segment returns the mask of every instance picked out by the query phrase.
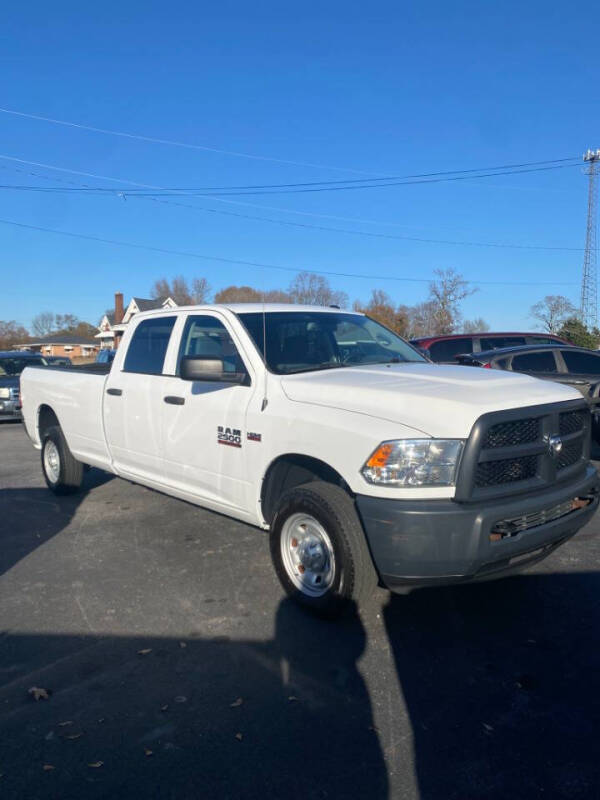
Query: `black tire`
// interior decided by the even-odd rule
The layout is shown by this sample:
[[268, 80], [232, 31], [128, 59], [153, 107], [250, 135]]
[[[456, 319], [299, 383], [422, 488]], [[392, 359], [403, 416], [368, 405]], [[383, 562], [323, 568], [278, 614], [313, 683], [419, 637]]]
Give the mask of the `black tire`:
[[[283, 495], [270, 529], [270, 546], [273, 563], [280, 582], [287, 593], [302, 605], [321, 615], [328, 616], [337, 616], [354, 603], [365, 606], [372, 597], [379, 581], [352, 498], [342, 489], [332, 484], [316, 481], [294, 488]], [[332, 545], [335, 565], [329, 587], [325, 593], [319, 596], [313, 596], [297, 586], [298, 576], [292, 578], [286, 567], [282, 553], [282, 539], [285, 547], [285, 533], [282, 537], [286, 520], [299, 513], [309, 514], [323, 527]]]
[[[42, 469], [48, 488], [58, 495], [63, 495], [75, 493], [80, 489], [83, 480], [84, 470], [84, 465], [73, 457], [60, 427], [56, 425], [47, 429], [43, 436], [41, 456]], [[48, 449], [52, 447], [58, 458], [58, 468], [53, 474], [46, 466]]]

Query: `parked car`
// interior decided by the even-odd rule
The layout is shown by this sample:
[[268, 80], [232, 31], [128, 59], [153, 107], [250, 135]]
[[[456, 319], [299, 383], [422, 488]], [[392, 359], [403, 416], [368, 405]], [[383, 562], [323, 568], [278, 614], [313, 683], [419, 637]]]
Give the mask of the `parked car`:
[[539, 333], [487, 333], [457, 334], [417, 338], [410, 340], [411, 344], [427, 352], [432, 361], [439, 363], [457, 363], [459, 355], [498, 349], [512, 346], [554, 344], [569, 345], [567, 341], [553, 334]]
[[43, 366], [45, 362], [38, 354], [18, 351], [0, 351], [0, 421], [15, 420], [21, 419], [20, 376], [25, 366], [33, 364]]
[[48, 366], [72, 366], [72, 362], [70, 358], [66, 356], [54, 356], [44, 355], [43, 358]]
[[585, 397], [592, 411], [594, 420], [594, 438], [600, 439], [600, 352], [578, 347], [552, 344], [554, 345], [512, 347], [462, 355], [457, 357], [459, 363], [464, 365], [521, 372], [540, 378], [570, 385], [579, 390]]
[[22, 376], [26, 432], [40, 452], [47, 487], [59, 494], [80, 489], [86, 463], [269, 531], [273, 565], [285, 590], [304, 605], [331, 614], [351, 600], [367, 601], [378, 582], [394, 590], [499, 577], [547, 556], [588, 522], [598, 505], [599, 476], [590, 462], [590, 415], [584, 399], [575, 389], [503, 371], [431, 364], [397, 335], [360, 313], [295, 305], [234, 304], [138, 313], [128, 325], [112, 364], [52, 369], [27, 368]]
[[98, 353], [95, 360], [95, 363], [104, 364], [110, 364], [113, 360], [116, 353], [116, 349], [102, 348]]

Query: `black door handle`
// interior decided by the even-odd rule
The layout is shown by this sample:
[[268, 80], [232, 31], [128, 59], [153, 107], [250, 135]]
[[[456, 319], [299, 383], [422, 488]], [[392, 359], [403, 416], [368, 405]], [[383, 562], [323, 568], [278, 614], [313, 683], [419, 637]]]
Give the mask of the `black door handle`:
[[122, 394], [122, 390], [117, 388], [108, 388], [107, 390], [107, 394], [117, 396], [121, 396]]
[[164, 402], [168, 404], [179, 405], [184, 405], [185, 401], [184, 397], [174, 396], [164, 396]]

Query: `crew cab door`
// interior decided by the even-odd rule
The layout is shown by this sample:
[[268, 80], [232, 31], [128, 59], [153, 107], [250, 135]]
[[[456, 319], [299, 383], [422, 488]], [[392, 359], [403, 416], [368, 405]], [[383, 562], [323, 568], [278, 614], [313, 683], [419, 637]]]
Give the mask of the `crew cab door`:
[[113, 463], [119, 473], [162, 482], [162, 439], [161, 424], [162, 402], [165, 380], [163, 369], [170, 340], [177, 317], [173, 315], [151, 317], [138, 322], [124, 354], [118, 352], [105, 385], [105, 393], [103, 406], [105, 433]]
[[[165, 380], [162, 396], [162, 415], [164, 470], [166, 483], [174, 489], [202, 500], [215, 507], [249, 509], [251, 505], [250, 490], [246, 465], [246, 437], [245, 422], [247, 409], [256, 387], [249, 360], [244, 357], [241, 345], [225, 318], [217, 312], [204, 312], [181, 316], [178, 328], [181, 334], [178, 352], [172, 352], [170, 370], [175, 374]], [[224, 371], [245, 372], [249, 375], [244, 385], [218, 382], [183, 380], [180, 376], [180, 363], [183, 355], [223, 359]]]

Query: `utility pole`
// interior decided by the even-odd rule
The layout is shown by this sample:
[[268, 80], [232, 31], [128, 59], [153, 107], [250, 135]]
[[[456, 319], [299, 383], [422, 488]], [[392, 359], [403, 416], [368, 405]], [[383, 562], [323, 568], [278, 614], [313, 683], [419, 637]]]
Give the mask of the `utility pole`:
[[580, 315], [583, 324], [589, 328], [596, 327], [598, 322], [597, 309], [597, 267], [596, 246], [597, 216], [596, 212], [597, 204], [597, 185], [596, 181], [598, 165], [600, 161], [600, 149], [593, 151], [588, 149], [582, 158], [588, 165], [585, 172], [589, 177], [588, 205], [586, 238], [583, 267], [581, 292]]

